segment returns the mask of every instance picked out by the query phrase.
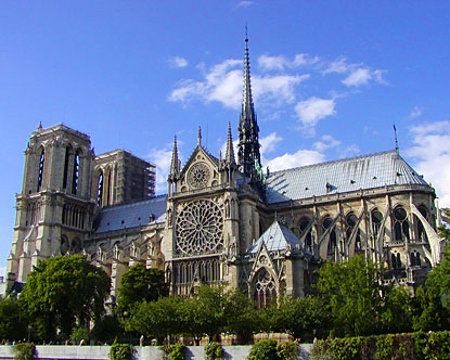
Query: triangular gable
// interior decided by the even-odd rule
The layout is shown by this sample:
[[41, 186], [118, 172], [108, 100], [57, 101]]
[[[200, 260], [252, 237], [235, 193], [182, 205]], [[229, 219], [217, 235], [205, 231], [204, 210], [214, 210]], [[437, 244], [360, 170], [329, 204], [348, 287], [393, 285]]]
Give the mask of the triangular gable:
[[205, 160], [209, 161], [212, 165], [218, 168], [219, 162], [217, 158], [208, 152], [201, 146], [197, 146], [191, 154], [184, 166], [181, 172], [181, 177], [184, 177], [185, 173], [189, 169], [193, 162], [195, 162], [198, 155], [200, 153], [204, 156]]
[[258, 252], [261, 245], [264, 244], [269, 252], [288, 249], [301, 251], [302, 244], [294, 233], [289, 229], [285, 226], [280, 224], [278, 221], [274, 221], [271, 225], [260, 237], [251, 248], [246, 252], [249, 254], [254, 254]]

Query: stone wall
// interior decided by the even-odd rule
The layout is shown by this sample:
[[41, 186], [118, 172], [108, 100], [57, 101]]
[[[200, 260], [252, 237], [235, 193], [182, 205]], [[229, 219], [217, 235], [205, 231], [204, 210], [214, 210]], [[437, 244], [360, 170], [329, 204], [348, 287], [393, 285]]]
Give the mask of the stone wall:
[[[67, 360], [71, 359], [84, 360], [108, 360], [109, 346], [54, 346], [37, 346], [37, 359], [60, 360]], [[163, 354], [158, 347], [147, 346], [145, 347], [135, 347], [135, 360], [164, 360]], [[245, 360], [250, 350], [251, 346], [224, 346], [227, 360]], [[204, 360], [204, 347], [200, 346], [192, 346], [188, 348], [187, 360]], [[14, 357], [12, 346], [0, 346], [0, 359], [13, 359]], [[299, 360], [310, 360], [309, 354], [312, 344], [300, 344], [300, 355]]]

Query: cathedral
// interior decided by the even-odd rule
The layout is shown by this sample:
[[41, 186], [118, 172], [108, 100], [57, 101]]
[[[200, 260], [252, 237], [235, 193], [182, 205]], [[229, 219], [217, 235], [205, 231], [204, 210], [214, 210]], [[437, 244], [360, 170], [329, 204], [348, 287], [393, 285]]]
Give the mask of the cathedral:
[[230, 288], [241, 288], [262, 307], [281, 294], [302, 297], [310, 291], [320, 265], [323, 261], [341, 262], [360, 253], [385, 267], [385, 281], [413, 286], [422, 282], [428, 270], [439, 262], [443, 243], [435, 231], [437, 213], [434, 190], [399, 154], [398, 148], [383, 152], [273, 172], [263, 171], [260, 156], [259, 130], [252, 93], [248, 43], [245, 39], [243, 100], [238, 129], [238, 150], [235, 155], [230, 124], [227, 130], [226, 152], [216, 156], [203, 148], [200, 128], [197, 137], [197, 145], [184, 165], [180, 162], [175, 138], [165, 195], [154, 196], [155, 166], [123, 150], [117, 150], [98, 155], [94, 153], [89, 136], [61, 124], [48, 128], [39, 127], [31, 135], [26, 149], [22, 190], [16, 197], [16, 218], [12, 248], [7, 261], [7, 291], [19, 288], [38, 261], [57, 255], [81, 253], [110, 276], [112, 284], [111, 299], [115, 299], [122, 275], [129, 267], [139, 263], [163, 270], [173, 295], [190, 296], [199, 284], [224, 284]]

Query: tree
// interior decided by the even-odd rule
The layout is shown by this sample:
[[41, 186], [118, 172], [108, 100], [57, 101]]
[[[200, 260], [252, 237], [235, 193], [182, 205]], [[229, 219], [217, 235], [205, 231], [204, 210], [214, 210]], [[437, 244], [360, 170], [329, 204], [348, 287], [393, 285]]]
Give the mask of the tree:
[[201, 285], [198, 289], [198, 294], [190, 298], [185, 302], [184, 313], [183, 317], [184, 321], [186, 334], [193, 337], [197, 346], [202, 336], [207, 335], [211, 339], [215, 336], [219, 335], [226, 327], [225, 308], [228, 296], [224, 291], [224, 287], [220, 286], [216, 288], [205, 285]]
[[388, 333], [404, 333], [412, 330], [412, 314], [411, 312], [413, 304], [412, 298], [410, 293], [405, 287], [397, 287], [387, 286], [384, 292], [384, 306], [381, 318], [383, 325], [383, 332]]
[[368, 335], [380, 331], [381, 325], [379, 321], [379, 317], [383, 307], [383, 299], [382, 294], [384, 289], [381, 283], [382, 275], [381, 270], [374, 265], [370, 260], [366, 260], [363, 256], [351, 257], [347, 262], [339, 263], [326, 263], [321, 269], [319, 275], [319, 281], [317, 285], [319, 292], [328, 297], [331, 309], [333, 334], [341, 336], [344, 335], [355, 336]]
[[235, 290], [229, 293], [225, 302], [224, 314], [226, 322], [224, 331], [237, 335], [239, 343], [248, 344], [252, 339], [253, 333], [260, 329], [261, 323], [261, 314], [255, 307], [254, 302], [250, 300], [247, 294], [245, 294], [239, 290]]
[[144, 264], [138, 264], [129, 268], [122, 276], [118, 294], [118, 305], [116, 310], [119, 315], [123, 315], [126, 311], [129, 313], [132, 308], [137, 304], [144, 301], [148, 302], [157, 300], [158, 298], [169, 295], [168, 286], [164, 280], [164, 274], [162, 270], [154, 269], [147, 269]]
[[20, 340], [26, 337], [26, 325], [24, 317], [19, 305], [18, 301], [14, 298], [8, 297], [3, 299], [0, 295], [0, 339], [12, 341], [16, 340]]
[[174, 296], [163, 297], [155, 301], [149, 302], [143, 302], [136, 305], [132, 310], [131, 316], [127, 323], [126, 331], [134, 331], [149, 338], [157, 338], [158, 342], [162, 342], [164, 338], [170, 335], [178, 335], [183, 333], [185, 328], [184, 315], [185, 304], [187, 299]]
[[277, 327], [283, 332], [286, 332], [290, 334], [295, 338], [307, 339], [310, 341], [316, 336], [321, 337], [324, 332], [328, 329], [330, 314], [329, 306], [323, 297], [314, 297], [308, 296], [304, 298], [288, 298], [282, 299], [279, 308], [279, 314], [278, 318], [279, 323]]
[[450, 329], [450, 245], [447, 245], [444, 250], [442, 261], [428, 273], [425, 283], [425, 289], [419, 288], [416, 293], [416, 311], [414, 317], [414, 330], [439, 330]]
[[69, 338], [74, 326], [87, 326], [91, 320], [97, 320], [104, 312], [104, 302], [109, 293], [110, 285], [110, 280], [107, 274], [100, 269], [92, 265], [81, 255], [68, 255], [56, 257], [41, 261], [37, 265], [29, 275], [20, 297], [20, 301], [34, 327], [35, 332], [40, 339], [50, 340], [55, 338], [58, 329], [65, 339]]

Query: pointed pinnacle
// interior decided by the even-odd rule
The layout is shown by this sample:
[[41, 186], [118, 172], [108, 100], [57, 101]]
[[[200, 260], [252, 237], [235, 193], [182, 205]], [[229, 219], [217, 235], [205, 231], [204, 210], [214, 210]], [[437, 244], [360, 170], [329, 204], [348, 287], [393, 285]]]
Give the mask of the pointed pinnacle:
[[233, 145], [231, 130], [231, 125], [229, 121], [228, 128], [227, 139], [226, 150], [225, 161], [227, 165], [235, 165], [235, 161]]
[[177, 139], [175, 134], [174, 139], [174, 141], [172, 155], [171, 161], [170, 172], [169, 176], [176, 176], [178, 173], [178, 168], [179, 162], [178, 158]]

